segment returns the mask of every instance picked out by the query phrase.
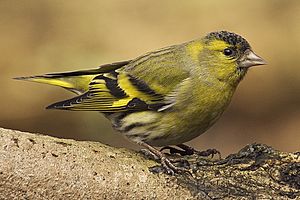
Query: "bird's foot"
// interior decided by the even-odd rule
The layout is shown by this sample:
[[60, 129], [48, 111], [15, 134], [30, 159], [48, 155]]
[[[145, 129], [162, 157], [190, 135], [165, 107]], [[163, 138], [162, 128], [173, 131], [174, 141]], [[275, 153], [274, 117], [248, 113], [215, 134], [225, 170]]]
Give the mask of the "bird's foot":
[[[185, 167], [189, 167], [189, 165], [188, 161], [181, 159], [170, 159], [165, 156], [162, 156], [160, 162], [161, 160], [161, 166], [155, 166], [151, 168], [150, 169], [151, 172], [158, 173], [163, 172], [167, 174], [172, 175], [184, 173], [188, 173], [188, 174], [192, 175], [191, 171], [187, 168]], [[180, 163], [180, 165], [184, 165], [184, 167], [182, 166], [175, 166], [174, 163]]]
[[[170, 152], [170, 154], [180, 154], [181, 156], [192, 155], [196, 155], [204, 157], [208, 157], [210, 156], [214, 157], [214, 155], [218, 155], [219, 159], [221, 159], [221, 154], [218, 150], [214, 149], [208, 149], [204, 151], [200, 151], [196, 150], [193, 148], [189, 146], [182, 144], [176, 146], [180, 148], [180, 149], [175, 148], [173, 147], [167, 146], [162, 148], [161, 151], [165, 150], [169, 150]], [[181, 149], [183, 150], [180, 150]]]
[[[151, 146], [145, 143], [142, 143], [143, 146], [147, 147], [147, 149], [142, 149], [141, 152], [147, 157], [156, 161], [160, 161], [161, 165], [162, 166], [157, 166], [150, 168], [150, 171], [156, 173], [164, 172], [165, 173], [171, 175], [182, 173], [187, 173], [191, 174], [190, 170], [187, 168], [189, 168], [189, 164], [187, 160], [180, 158], [167, 158], [165, 154]], [[178, 164], [175, 167], [174, 163]]]
[[162, 152], [165, 150], [169, 150], [169, 153], [172, 155], [178, 154], [182, 156], [191, 155], [190, 152], [184, 151], [186, 150], [181, 150], [177, 148], [170, 146], [166, 146], [160, 149], [161, 153]]

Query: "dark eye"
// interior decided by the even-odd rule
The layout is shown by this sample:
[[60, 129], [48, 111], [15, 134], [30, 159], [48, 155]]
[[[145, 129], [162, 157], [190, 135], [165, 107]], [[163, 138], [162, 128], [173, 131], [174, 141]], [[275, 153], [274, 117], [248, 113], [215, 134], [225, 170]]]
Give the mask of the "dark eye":
[[226, 48], [226, 50], [225, 48], [223, 52], [225, 56], [232, 56], [236, 53], [235, 52], [234, 50], [230, 48]]

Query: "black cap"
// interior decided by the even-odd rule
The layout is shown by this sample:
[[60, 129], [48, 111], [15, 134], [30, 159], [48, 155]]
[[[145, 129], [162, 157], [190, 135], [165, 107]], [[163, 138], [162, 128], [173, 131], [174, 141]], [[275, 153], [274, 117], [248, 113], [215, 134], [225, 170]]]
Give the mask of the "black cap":
[[231, 32], [225, 31], [219, 31], [217, 32], [212, 32], [208, 34], [205, 38], [209, 39], [209, 40], [214, 38], [215, 39], [223, 40], [224, 41], [236, 47], [239, 46], [239, 49], [242, 51], [244, 51], [251, 48], [248, 42], [244, 38], [237, 34]]

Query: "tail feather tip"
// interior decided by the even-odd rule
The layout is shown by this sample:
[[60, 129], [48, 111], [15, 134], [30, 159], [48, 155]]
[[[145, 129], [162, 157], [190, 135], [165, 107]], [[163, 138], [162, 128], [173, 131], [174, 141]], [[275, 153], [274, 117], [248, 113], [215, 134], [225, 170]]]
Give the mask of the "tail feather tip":
[[53, 104], [50, 105], [44, 108], [48, 110], [49, 109], [56, 109], [55, 105], [54, 107]]
[[46, 110], [51, 109], [62, 109], [63, 107], [57, 103], [54, 103], [49, 105], [44, 109], [48, 109]]
[[30, 78], [28, 77], [14, 77], [11, 79], [18, 80], [25, 80]]

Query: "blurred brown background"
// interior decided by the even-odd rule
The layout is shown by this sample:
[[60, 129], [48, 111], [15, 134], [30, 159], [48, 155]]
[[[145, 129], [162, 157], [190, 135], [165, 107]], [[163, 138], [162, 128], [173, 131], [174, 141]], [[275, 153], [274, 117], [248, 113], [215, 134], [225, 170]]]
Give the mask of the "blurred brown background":
[[44, 110], [45, 106], [56, 101], [68, 98], [73, 95], [62, 89], [52, 86], [12, 80], [12, 77], [42, 74], [49, 72], [57, 72], [75, 70], [95, 67], [101, 64], [130, 59], [152, 50], [204, 36], [208, 32], [222, 29], [233, 31], [242, 35], [249, 41], [256, 52], [268, 61], [268, 65], [251, 69], [246, 78], [240, 85], [229, 108], [218, 122], [205, 134], [190, 142], [195, 147], [200, 149], [217, 148], [225, 155], [237, 150], [246, 144], [255, 142], [268, 144], [285, 151], [299, 151], [300, 141], [300, 1], [261, 0], [245, 1], [206, 1], [193, 0], [185, 1], [173, 0], [159, 1], [137, 0], [113, 0], [107, 1], [93, 0], [89, 1], [79, 0], [68, 1], [54, 0], [28, 0], [24, 1], [10, 0], [0, 0], [0, 65], [1, 69], [0, 80], [1, 89], [0, 108], [0, 127], [10, 128], [68, 138], [99, 141], [117, 146], [136, 147], [112, 130], [108, 121], [98, 113], [88, 112], [75, 112]]

